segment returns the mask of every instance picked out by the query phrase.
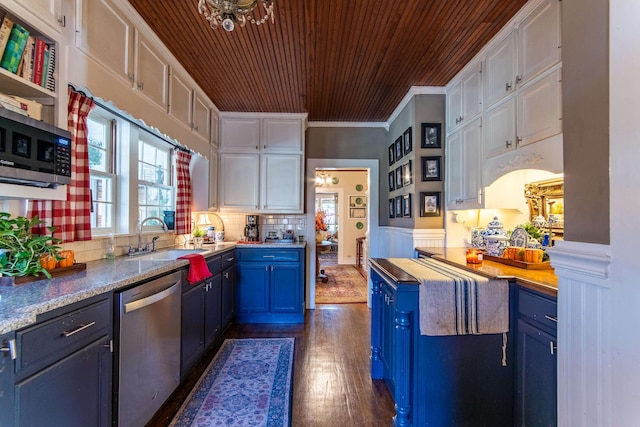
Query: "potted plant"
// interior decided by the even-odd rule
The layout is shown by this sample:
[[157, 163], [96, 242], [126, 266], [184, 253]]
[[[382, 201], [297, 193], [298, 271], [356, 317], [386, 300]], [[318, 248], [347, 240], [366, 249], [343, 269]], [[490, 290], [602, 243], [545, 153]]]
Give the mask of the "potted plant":
[[[53, 268], [50, 263], [59, 261], [58, 251], [61, 247], [54, 245], [60, 241], [50, 236], [32, 235], [31, 228], [43, 222], [36, 216], [30, 219], [20, 216], [11, 219], [10, 213], [0, 212], [0, 269], [0, 276], [37, 276], [43, 273], [46, 277], [51, 278], [48, 268]], [[55, 227], [46, 227], [52, 234]]]
[[198, 227], [197, 227], [193, 230], [192, 234], [194, 239], [194, 247], [198, 249], [202, 248], [203, 242], [205, 237], [207, 233], [207, 231]]

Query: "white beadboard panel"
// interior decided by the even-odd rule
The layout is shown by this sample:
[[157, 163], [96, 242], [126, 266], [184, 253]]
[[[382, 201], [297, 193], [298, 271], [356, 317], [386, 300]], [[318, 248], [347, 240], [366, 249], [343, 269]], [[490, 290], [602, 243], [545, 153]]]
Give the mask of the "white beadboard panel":
[[612, 291], [609, 277], [610, 249], [609, 245], [603, 245], [564, 241], [559, 243], [549, 251], [553, 265], [559, 280], [558, 289], [558, 426], [608, 426], [611, 419], [612, 388], [611, 341], [612, 320], [611, 316], [612, 302]]
[[444, 229], [411, 229], [395, 227], [380, 227], [379, 252], [379, 257], [384, 258], [413, 258], [416, 247], [439, 248], [444, 247], [445, 239], [445, 233]]

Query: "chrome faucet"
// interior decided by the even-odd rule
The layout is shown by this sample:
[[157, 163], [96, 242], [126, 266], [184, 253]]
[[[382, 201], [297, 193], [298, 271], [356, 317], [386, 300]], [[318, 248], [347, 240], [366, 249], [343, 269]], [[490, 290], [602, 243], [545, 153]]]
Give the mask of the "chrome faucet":
[[[165, 233], [168, 232], [168, 227], [166, 223], [161, 218], [152, 216], [153, 217], [148, 217], [140, 221], [138, 231], [138, 246], [137, 251], [140, 252], [142, 251], [142, 239], [141, 234], [143, 225], [147, 222], [151, 220], [155, 220], [161, 223], [163, 227], [163, 230]], [[155, 250], [155, 240], [154, 241], [154, 246], [153, 244]]]

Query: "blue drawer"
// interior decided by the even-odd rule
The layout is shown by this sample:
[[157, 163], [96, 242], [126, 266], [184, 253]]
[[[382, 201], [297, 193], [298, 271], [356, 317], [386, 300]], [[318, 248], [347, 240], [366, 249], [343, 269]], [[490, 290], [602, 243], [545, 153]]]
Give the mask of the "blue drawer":
[[539, 325], [543, 325], [554, 330], [554, 332], [557, 328], [557, 303], [556, 299], [550, 297], [546, 297], [522, 288], [519, 289], [519, 315], [528, 318], [530, 323], [536, 323]]
[[237, 251], [239, 261], [250, 262], [297, 262], [301, 260], [301, 251], [297, 249], [241, 249]]

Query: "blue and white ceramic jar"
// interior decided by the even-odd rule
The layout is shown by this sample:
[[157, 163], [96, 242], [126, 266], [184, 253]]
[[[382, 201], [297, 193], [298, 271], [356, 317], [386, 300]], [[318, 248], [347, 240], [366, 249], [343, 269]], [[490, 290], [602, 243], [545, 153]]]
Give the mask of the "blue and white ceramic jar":
[[487, 228], [484, 232], [484, 239], [487, 251], [487, 255], [501, 257], [505, 248], [508, 246], [508, 238], [507, 233], [502, 224], [498, 219], [498, 217], [494, 217], [494, 219], [489, 223]]

